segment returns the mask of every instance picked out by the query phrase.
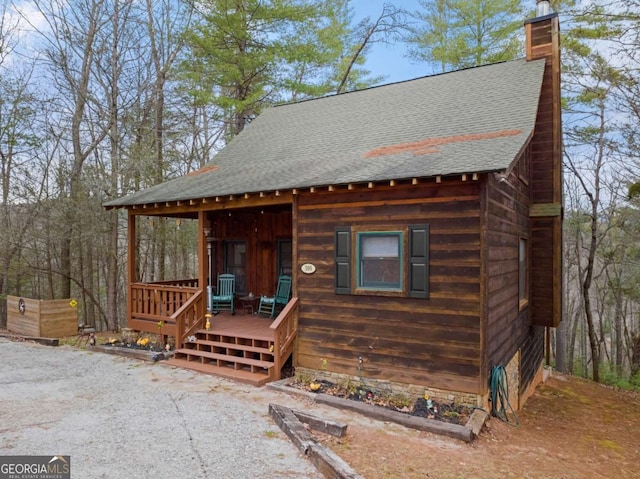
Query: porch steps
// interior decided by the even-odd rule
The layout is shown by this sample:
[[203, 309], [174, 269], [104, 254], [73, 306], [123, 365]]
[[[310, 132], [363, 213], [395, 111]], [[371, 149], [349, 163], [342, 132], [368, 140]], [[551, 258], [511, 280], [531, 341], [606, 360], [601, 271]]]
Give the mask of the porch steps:
[[185, 359], [174, 358], [166, 361], [167, 364], [205, 374], [222, 377], [254, 386], [262, 386], [270, 381], [267, 375], [254, 373], [244, 370], [234, 370], [227, 367], [219, 367], [212, 364], [195, 361], [188, 361]]
[[198, 330], [195, 334], [195, 340], [186, 342], [183, 347], [175, 350], [173, 358], [167, 361], [170, 364], [204, 373], [220, 376], [259, 386], [273, 380], [274, 355], [270, 348], [272, 343], [261, 335], [254, 335], [250, 338], [247, 334], [239, 336], [207, 330]]

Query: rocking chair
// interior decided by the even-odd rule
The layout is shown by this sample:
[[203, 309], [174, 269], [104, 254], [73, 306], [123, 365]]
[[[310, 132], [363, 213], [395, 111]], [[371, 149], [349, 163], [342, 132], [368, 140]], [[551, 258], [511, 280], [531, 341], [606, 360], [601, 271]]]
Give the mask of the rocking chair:
[[258, 315], [267, 315], [272, 319], [276, 317], [276, 312], [282, 309], [289, 301], [291, 294], [291, 276], [284, 275], [279, 277], [276, 293], [275, 297], [270, 297], [261, 295], [258, 310]]
[[232, 274], [220, 274], [218, 277], [216, 294], [211, 296], [211, 308], [212, 312], [226, 311], [230, 311], [232, 315], [235, 314], [234, 302], [235, 298], [235, 276]]

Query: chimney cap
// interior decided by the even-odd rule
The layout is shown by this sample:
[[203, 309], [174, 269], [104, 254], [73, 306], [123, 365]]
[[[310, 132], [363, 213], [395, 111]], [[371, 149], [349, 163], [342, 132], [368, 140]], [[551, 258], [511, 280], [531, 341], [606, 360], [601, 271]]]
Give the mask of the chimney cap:
[[[547, 0], [537, 0], [536, 5], [536, 10], [534, 18], [529, 18], [524, 20], [524, 25], [534, 23], [553, 18], [559, 16], [557, 12], [552, 12], [550, 9], [550, 2]], [[546, 14], [542, 13], [546, 11]]]
[[537, 0], [536, 3], [536, 17], [540, 17], [545, 16], [551, 13], [551, 9], [550, 2], [547, 0]]

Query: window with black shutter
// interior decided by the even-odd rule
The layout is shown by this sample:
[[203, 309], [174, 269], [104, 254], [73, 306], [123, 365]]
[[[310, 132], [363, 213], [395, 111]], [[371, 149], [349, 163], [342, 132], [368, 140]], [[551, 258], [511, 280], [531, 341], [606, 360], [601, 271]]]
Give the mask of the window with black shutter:
[[408, 257], [409, 267], [409, 296], [416, 298], [429, 298], [429, 225], [411, 225], [409, 228], [409, 253]]
[[[429, 225], [422, 225], [411, 225], [403, 231], [392, 230], [384, 231], [359, 231], [349, 227], [335, 227], [335, 294], [362, 294], [388, 296], [399, 296], [429, 299]], [[409, 237], [405, 242], [405, 235]]]
[[351, 229], [348, 227], [335, 227], [335, 290], [336, 294], [351, 294]]

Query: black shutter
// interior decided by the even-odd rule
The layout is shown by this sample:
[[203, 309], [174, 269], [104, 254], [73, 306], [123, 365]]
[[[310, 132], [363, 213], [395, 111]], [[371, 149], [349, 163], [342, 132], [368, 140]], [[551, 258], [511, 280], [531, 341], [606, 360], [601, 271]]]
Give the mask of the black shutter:
[[351, 280], [350, 276], [351, 262], [351, 232], [349, 227], [335, 227], [335, 294], [351, 294]]
[[429, 298], [429, 225], [409, 225], [409, 296], [415, 298]]

